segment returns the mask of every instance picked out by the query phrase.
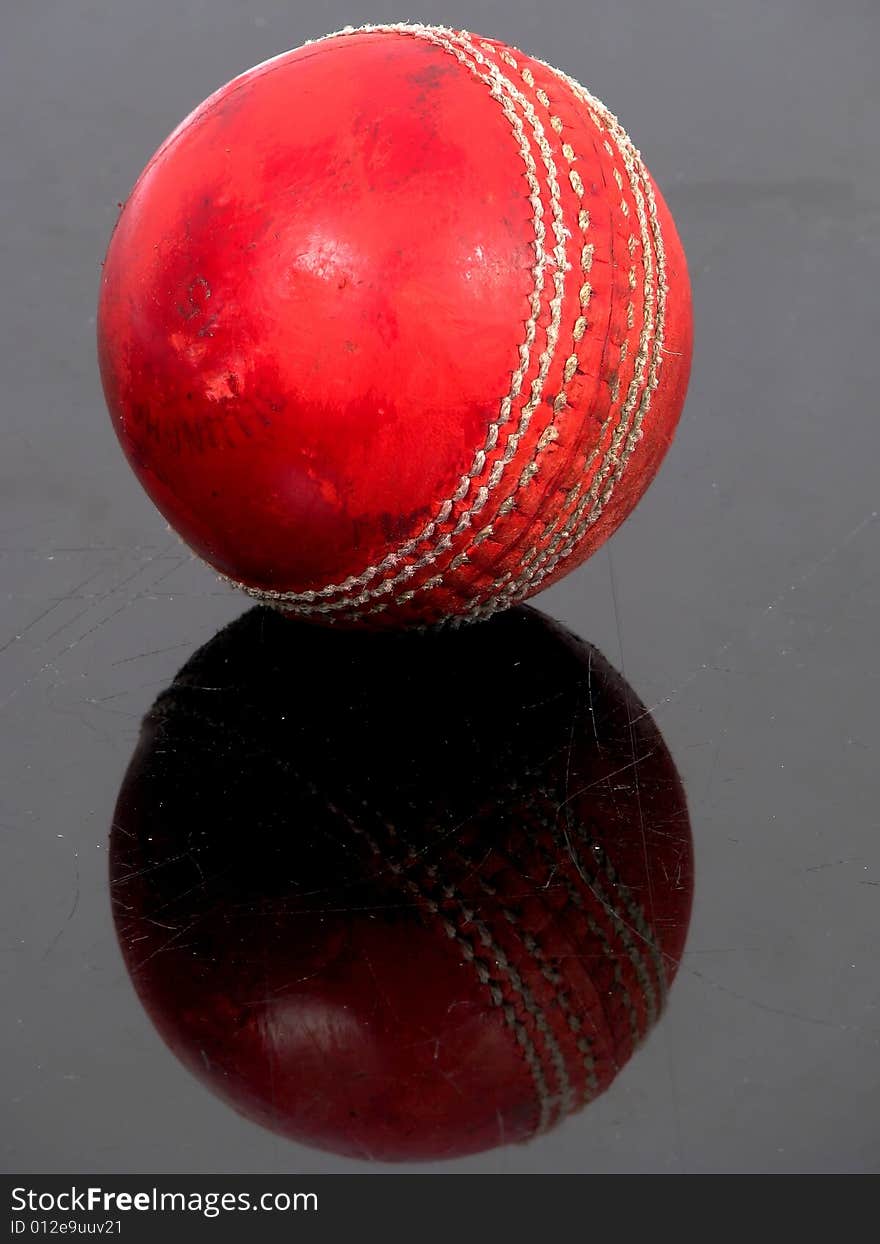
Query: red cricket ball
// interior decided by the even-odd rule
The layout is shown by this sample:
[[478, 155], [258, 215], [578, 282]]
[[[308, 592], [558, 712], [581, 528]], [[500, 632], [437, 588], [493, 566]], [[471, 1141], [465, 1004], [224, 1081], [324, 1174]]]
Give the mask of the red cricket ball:
[[691, 308], [685, 258], [673, 221], [638, 152], [612, 114], [576, 82], [534, 58], [466, 32], [418, 24], [343, 31], [259, 65], [218, 90], [181, 123], [151, 159], [125, 205], [109, 247], [101, 287], [98, 328], [101, 369], [107, 401], [125, 453], [156, 506], [198, 554], [253, 595], [312, 620], [380, 626], [486, 615], [547, 587], [590, 555], [630, 512], [659, 468], [683, 406], [691, 356]]
[[479, 626], [410, 633], [344, 633], [293, 623], [262, 607], [240, 618], [193, 657], [150, 711], [120, 793], [110, 838], [113, 910], [123, 955], [141, 1000], [170, 1049], [215, 1093], [252, 1120], [301, 1142], [362, 1158], [397, 1160], [448, 1158], [534, 1137], [589, 1102], [608, 1086], [657, 1020], [682, 954], [692, 896], [691, 838], [685, 799], [672, 759], [655, 725], [630, 688], [597, 651], [528, 608], [507, 611]]

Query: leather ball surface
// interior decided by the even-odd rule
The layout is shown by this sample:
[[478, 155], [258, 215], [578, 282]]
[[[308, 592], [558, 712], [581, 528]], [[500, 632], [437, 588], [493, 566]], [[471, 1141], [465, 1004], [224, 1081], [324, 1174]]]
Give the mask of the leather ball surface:
[[106, 397], [121, 445], [148, 494], [185, 541], [225, 577], [293, 614], [316, 621], [381, 627], [485, 616], [547, 587], [591, 554], [630, 512], [659, 468], [683, 406], [691, 353], [690, 294], [684, 254], [668, 209], [635, 147], [612, 114], [575, 81], [521, 52], [466, 32], [414, 25], [346, 30], [261, 64], [218, 90], [181, 123], [150, 160], [121, 212], [104, 264], [98, 318], [99, 354]]

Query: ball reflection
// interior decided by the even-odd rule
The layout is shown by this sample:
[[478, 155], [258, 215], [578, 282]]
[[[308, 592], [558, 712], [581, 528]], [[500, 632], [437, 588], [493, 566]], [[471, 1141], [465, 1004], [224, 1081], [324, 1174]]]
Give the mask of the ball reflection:
[[529, 608], [454, 632], [401, 634], [334, 633], [299, 625], [261, 608], [247, 612], [194, 655], [148, 713], [119, 797], [110, 841], [113, 913], [128, 970], [151, 1020], [175, 1054], [216, 1093], [249, 1118], [299, 1141], [356, 1157], [406, 1160], [451, 1157], [531, 1138], [605, 1090], [658, 1018], [682, 952], [693, 894], [691, 839], [684, 793], [662, 736], [630, 688], [597, 651]]

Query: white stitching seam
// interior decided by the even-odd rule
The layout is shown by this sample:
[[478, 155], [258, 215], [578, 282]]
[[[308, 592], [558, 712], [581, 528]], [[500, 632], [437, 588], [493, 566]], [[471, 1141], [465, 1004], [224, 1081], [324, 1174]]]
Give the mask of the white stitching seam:
[[[593, 483], [538, 559], [517, 582], [504, 590], [487, 604], [475, 606], [467, 615], [473, 618], [487, 616], [501, 608], [506, 608], [534, 592], [539, 584], [575, 549], [589, 528], [597, 521], [623, 472], [641, 436], [642, 425], [650, 407], [652, 395], [658, 384], [664, 338], [667, 288], [664, 246], [652, 187], [639, 155], [613, 115], [581, 85], [559, 71], [547, 66], [557, 77], [565, 81], [582, 101], [588, 104], [594, 123], [600, 124], [597, 113], [602, 115], [620, 153], [629, 176], [643, 239], [643, 256], [645, 268], [645, 319], [639, 345], [637, 371], [643, 370], [651, 327], [654, 331], [648, 378], [636, 411], [639, 384], [634, 374], [627, 397], [627, 418], [636, 410], [629, 428], [623, 419]], [[582, 486], [579, 482], [567, 498], [567, 506], [577, 500]], [[656, 257], [656, 283], [654, 278], [648, 229]], [[627, 306], [627, 321], [630, 328], [632, 302]], [[592, 501], [592, 506], [584, 518], [584, 512]], [[558, 526], [562, 517], [560, 513], [554, 525]]]
[[[567, 496], [565, 506], [543, 533], [550, 536], [560, 526], [570, 505], [576, 506], [557, 534], [537, 557], [537, 548], [527, 550], [515, 584], [504, 587], [516, 572], [508, 572], [486, 590], [497, 594], [486, 603], [477, 602], [460, 616], [473, 619], [487, 616], [531, 594], [562, 558], [568, 555], [601, 514], [636, 445], [657, 379], [662, 353], [666, 285], [662, 243], [651, 186], [640, 157], [615, 117], [579, 84], [548, 65], [544, 67], [569, 85], [578, 99], [587, 104], [589, 115], [601, 134], [610, 133], [627, 171], [641, 231], [644, 269], [643, 321], [633, 375], [619, 423], [589, 491], [579, 502], [584, 480], [577, 482]], [[619, 394], [619, 378], [613, 377], [610, 389], [612, 404], [597, 441], [584, 466], [585, 477], [598, 457], [599, 449], [614, 419], [614, 410]], [[653, 240], [658, 259], [659, 287], [654, 284], [649, 225], [645, 210], [645, 198], [649, 200]], [[631, 298], [626, 308], [627, 327], [632, 329], [636, 311]], [[649, 350], [652, 356], [647, 385], [642, 389]], [[441, 584], [440, 578], [419, 586], [419, 592]], [[602, 143], [607, 154], [613, 158], [614, 150], [606, 137]], [[619, 205], [625, 217], [629, 216], [629, 205], [622, 197]], [[641, 392], [641, 400], [632, 426], [627, 428]], [[562, 124], [554, 116], [553, 130], [561, 134]], [[635, 269], [629, 271], [630, 289], [634, 286]], [[364, 612], [371, 615], [389, 606], [385, 605]], [[622, 178], [615, 168], [616, 181], [622, 190]], [[583, 513], [591, 501], [592, 507], [584, 520]], [[655, 315], [655, 290], [657, 295], [657, 310]]]

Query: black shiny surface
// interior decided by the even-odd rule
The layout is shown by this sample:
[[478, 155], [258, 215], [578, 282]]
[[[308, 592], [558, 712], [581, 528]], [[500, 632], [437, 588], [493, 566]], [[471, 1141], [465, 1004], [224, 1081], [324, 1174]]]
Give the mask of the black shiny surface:
[[[541, 1139], [430, 1167], [439, 1171], [870, 1171], [880, 1166], [878, 969], [877, 658], [878, 575], [876, 275], [878, 258], [877, 73], [880, 9], [865, 0], [710, 3], [624, 0], [536, 5], [450, 2], [423, 6], [421, 19], [469, 27], [523, 46], [582, 79], [618, 113], [646, 157], [676, 217], [690, 261], [697, 323], [692, 391], [676, 442], [654, 487], [609, 547], [535, 604], [602, 652], [649, 709], [673, 755], [687, 793], [696, 855], [695, 911], [681, 968], [660, 1025], [602, 1098]], [[98, 267], [120, 202], [157, 143], [207, 92], [250, 64], [352, 20], [400, 20], [400, 11], [379, 0], [363, 15], [340, 3], [317, 9], [280, 2], [35, 0], [0, 17], [1, 211], [5, 256], [2, 305], [3, 451], [0, 461], [0, 729], [0, 946], [3, 980], [0, 1160], [7, 1171], [302, 1171], [387, 1169], [301, 1147], [240, 1118], [195, 1080], [163, 1045], [136, 998], [116, 943], [107, 884], [112, 811], [143, 715], [191, 654], [248, 607], [181, 546], [144, 498], [120, 455], [102, 404], [93, 348]]]

